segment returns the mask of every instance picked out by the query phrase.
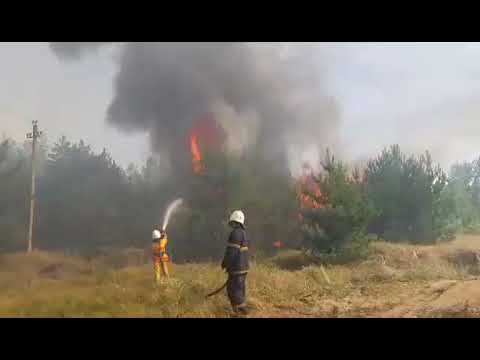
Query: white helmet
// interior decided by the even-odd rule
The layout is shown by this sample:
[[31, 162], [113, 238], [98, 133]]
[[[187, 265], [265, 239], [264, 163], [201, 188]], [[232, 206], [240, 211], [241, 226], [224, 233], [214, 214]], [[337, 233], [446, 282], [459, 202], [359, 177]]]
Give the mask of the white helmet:
[[244, 225], [245, 216], [243, 212], [240, 210], [234, 210], [231, 215], [229, 220], [230, 222], [234, 221], [239, 223], [243, 225]]
[[152, 233], [152, 239], [157, 240], [155, 239], [159, 239], [161, 238], [161, 234], [159, 230], [154, 230]]

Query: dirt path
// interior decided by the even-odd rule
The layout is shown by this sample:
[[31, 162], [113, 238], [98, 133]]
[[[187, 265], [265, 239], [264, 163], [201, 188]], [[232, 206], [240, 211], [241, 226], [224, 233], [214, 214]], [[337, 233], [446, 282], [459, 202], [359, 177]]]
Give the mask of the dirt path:
[[480, 317], [480, 279], [473, 278], [469, 280], [446, 280], [418, 283], [384, 284], [366, 294], [362, 294], [362, 289], [357, 289], [350, 295], [340, 300], [326, 299], [313, 299], [301, 301], [295, 305], [270, 304], [267, 308], [253, 308], [248, 317], [258, 318], [273, 317], [280, 318], [297, 317], [361, 317], [400, 318], [405, 317], [409, 318], [424, 317]]
[[480, 280], [476, 279], [462, 281], [444, 280], [430, 283], [422, 291], [403, 303], [388, 311], [378, 313], [379, 317], [480, 317]]

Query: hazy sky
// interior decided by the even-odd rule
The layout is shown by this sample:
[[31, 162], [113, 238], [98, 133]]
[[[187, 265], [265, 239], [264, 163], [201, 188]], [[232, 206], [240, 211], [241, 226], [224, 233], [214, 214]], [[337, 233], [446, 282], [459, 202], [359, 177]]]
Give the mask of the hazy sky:
[[[338, 100], [341, 113], [341, 138], [347, 154], [354, 160], [374, 154], [387, 144], [398, 143], [408, 151], [431, 150], [435, 159], [446, 165], [456, 160], [468, 160], [480, 155], [480, 122], [476, 119], [480, 114], [480, 43], [331, 43], [318, 45], [323, 51], [309, 53], [317, 63], [328, 92]], [[104, 145], [122, 165], [143, 160], [150, 154], [146, 134], [128, 135], [120, 133], [105, 122], [106, 110], [112, 98], [113, 79], [117, 70], [112, 52], [106, 49], [75, 62], [66, 62], [57, 58], [45, 43], [0, 43], [0, 132], [21, 141], [31, 126], [31, 120], [36, 119], [51, 141], [63, 134], [74, 140], [83, 139], [100, 151]]]
[[150, 154], [146, 135], [124, 135], [105, 123], [105, 113], [112, 96], [112, 81], [116, 71], [111, 53], [103, 51], [96, 56], [86, 57], [76, 62], [66, 63], [58, 59], [45, 43], [0, 43], [0, 135], [5, 134], [16, 139], [22, 140], [31, 128], [31, 121], [34, 119], [39, 121], [40, 128], [47, 133], [49, 142], [54, 141], [64, 133], [69, 139], [77, 140], [83, 139], [99, 151], [105, 146], [112, 154], [123, 166], [133, 161], [141, 161]]

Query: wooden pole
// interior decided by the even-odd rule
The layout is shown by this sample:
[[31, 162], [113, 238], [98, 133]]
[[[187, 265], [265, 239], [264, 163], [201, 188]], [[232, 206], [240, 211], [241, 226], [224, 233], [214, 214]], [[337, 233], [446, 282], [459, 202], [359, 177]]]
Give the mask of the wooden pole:
[[41, 136], [41, 132], [38, 131], [37, 121], [32, 121], [33, 129], [32, 133], [28, 133], [27, 138], [32, 138], [32, 170], [31, 183], [30, 206], [30, 214], [28, 236], [28, 248], [27, 252], [32, 252], [33, 246], [32, 248], [33, 229], [34, 219], [35, 197], [35, 192], [36, 164], [36, 144], [37, 138]]

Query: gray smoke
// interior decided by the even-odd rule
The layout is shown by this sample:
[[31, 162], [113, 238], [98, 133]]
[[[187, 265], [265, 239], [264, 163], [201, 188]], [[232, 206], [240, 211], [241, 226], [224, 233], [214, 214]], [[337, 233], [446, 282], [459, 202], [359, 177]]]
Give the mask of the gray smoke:
[[101, 47], [110, 43], [102, 42], [55, 42], [50, 44], [51, 49], [59, 56], [65, 59], [77, 59], [81, 56], [87, 53], [96, 51]]
[[[208, 112], [214, 112], [218, 105], [230, 108], [241, 120], [253, 114], [258, 123], [250, 134], [261, 147], [262, 153], [273, 156], [286, 153], [287, 148], [292, 148], [289, 153], [291, 159], [310, 145], [330, 146], [336, 143], [339, 117], [335, 101], [329, 98], [319, 77], [318, 67], [310, 53], [312, 46], [232, 43], [125, 43], [119, 59], [119, 70], [114, 83], [115, 94], [107, 113], [107, 121], [124, 131], [149, 131], [154, 151], [176, 157], [185, 150], [185, 133], [196, 118]], [[98, 48], [105, 43], [51, 43], [51, 49], [61, 57], [73, 59]]]

